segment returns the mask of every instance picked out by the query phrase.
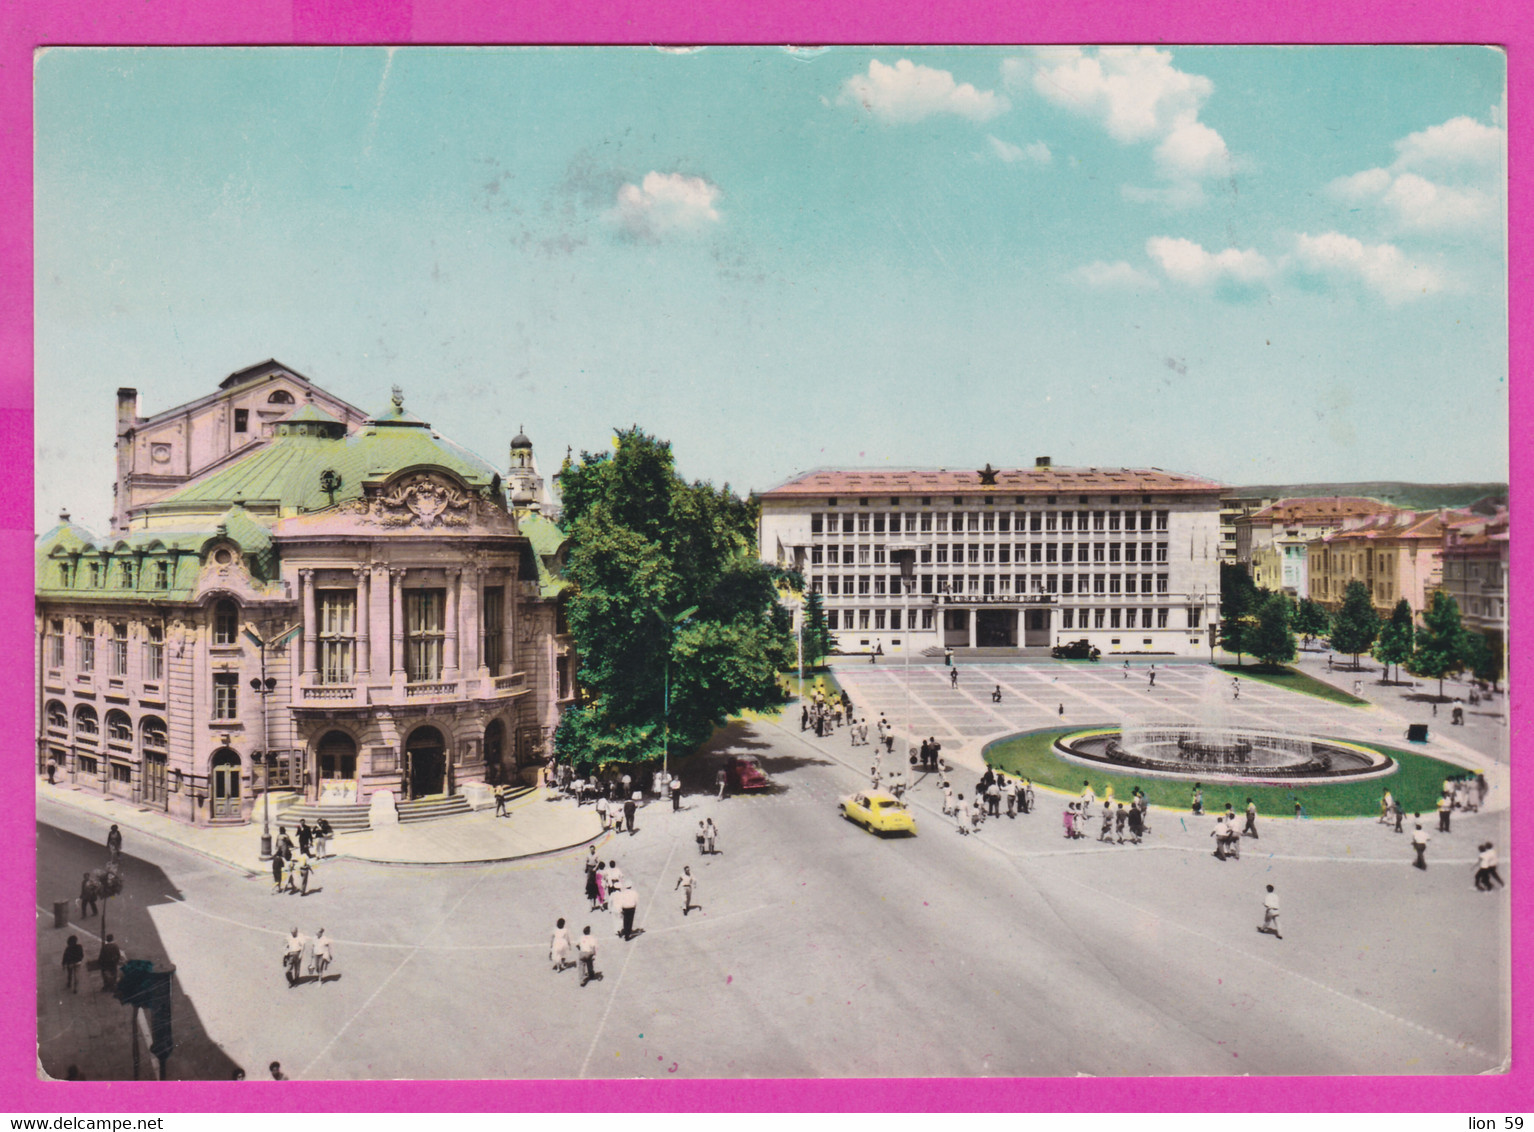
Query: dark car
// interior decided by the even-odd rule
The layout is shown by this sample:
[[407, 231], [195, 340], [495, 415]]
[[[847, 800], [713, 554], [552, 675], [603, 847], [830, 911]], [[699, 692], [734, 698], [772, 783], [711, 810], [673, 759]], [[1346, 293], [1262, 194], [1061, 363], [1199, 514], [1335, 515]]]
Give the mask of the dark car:
[[1100, 650], [1092, 646], [1089, 640], [1083, 639], [1055, 646], [1050, 654], [1057, 659], [1088, 659], [1096, 662], [1100, 656]]
[[729, 782], [732, 788], [739, 791], [767, 788], [771, 783], [754, 758], [747, 756], [733, 756], [726, 765]]

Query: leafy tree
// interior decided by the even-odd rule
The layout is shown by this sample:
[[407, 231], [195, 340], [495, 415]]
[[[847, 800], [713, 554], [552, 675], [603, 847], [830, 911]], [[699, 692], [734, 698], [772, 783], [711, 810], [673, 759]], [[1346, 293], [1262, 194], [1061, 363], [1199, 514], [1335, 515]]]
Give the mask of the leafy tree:
[[1295, 639], [1290, 627], [1291, 603], [1285, 595], [1276, 592], [1262, 599], [1257, 609], [1255, 623], [1246, 635], [1247, 646], [1258, 660], [1268, 665], [1281, 665], [1293, 660], [1296, 654]]
[[803, 655], [806, 663], [813, 666], [821, 663], [822, 659], [834, 651], [836, 642], [827, 625], [822, 598], [818, 591], [811, 590], [806, 597], [803, 618]]
[[791, 618], [778, 602], [777, 573], [755, 555], [756, 506], [723, 488], [683, 481], [675, 472], [671, 447], [635, 428], [618, 432], [614, 450], [566, 464], [561, 476], [565, 524], [569, 537], [567, 618], [581, 655], [582, 704], [565, 712], [556, 735], [556, 750], [583, 770], [609, 762], [660, 762], [669, 724], [670, 746], [680, 752], [691, 751], [728, 713], [770, 705], [777, 697], [776, 672], [794, 663]]
[[1300, 600], [1292, 625], [1293, 630], [1302, 635], [1307, 644], [1315, 638], [1325, 636], [1330, 630], [1330, 619], [1322, 606], [1308, 598]]
[[1238, 565], [1221, 562], [1220, 567], [1221, 589], [1221, 621], [1219, 629], [1219, 643], [1226, 651], [1236, 653], [1240, 665], [1242, 653], [1252, 651], [1247, 641], [1256, 628], [1256, 616], [1261, 598], [1260, 592], [1246, 571]]
[[1354, 580], [1346, 588], [1342, 605], [1332, 620], [1330, 641], [1336, 651], [1353, 655], [1355, 669], [1360, 655], [1370, 649], [1379, 633], [1380, 619], [1371, 599], [1368, 587], [1362, 581]]
[[1491, 683], [1495, 689], [1501, 675], [1501, 655], [1485, 634], [1467, 630], [1465, 635], [1466, 651], [1465, 659], [1466, 665], [1477, 679]]
[[1412, 611], [1407, 600], [1403, 597], [1397, 603], [1388, 622], [1383, 625], [1373, 651], [1373, 656], [1384, 665], [1387, 679], [1391, 664], [1398, 666], [1409, 659], [1413, 650], [1415, 632]]
[[1442, 589], [1434, 592], [1428, 608], [1423, 614], [1423, 626], [1416, 634], [1415, 647], [1406, 665], [1411, 674], [1439, 680], [1438, 696], [1443, 697], [1443, 679], [1448, 675], [1463, 669], [1466, 661], [1465, 631], [1462, 626], [1457, 602]]

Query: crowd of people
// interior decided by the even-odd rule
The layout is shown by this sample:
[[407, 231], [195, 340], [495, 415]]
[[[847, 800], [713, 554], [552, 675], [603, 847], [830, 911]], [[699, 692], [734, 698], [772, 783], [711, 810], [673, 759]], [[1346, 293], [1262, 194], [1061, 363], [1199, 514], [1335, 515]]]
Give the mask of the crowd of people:
[[308, 896], [310, 882], [317, 871], [316, 861], [328, 856], [328, 842], [335, 835], [326, 818], [320, 817], [314, 826], [310, 826], [306, 819], [301, 819], [295, 830], [296, 839], [288, 834], [286, 826], [279, 825], [270, 863], [273, 881], [273, 894], [289, 893]]

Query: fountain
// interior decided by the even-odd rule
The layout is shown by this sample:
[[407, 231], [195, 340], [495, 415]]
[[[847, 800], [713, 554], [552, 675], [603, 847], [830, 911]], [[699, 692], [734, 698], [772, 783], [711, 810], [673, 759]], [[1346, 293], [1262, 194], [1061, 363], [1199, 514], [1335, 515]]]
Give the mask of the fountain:
[[1115, 766], [1138, 774], [1219, 781], [1271, 782], [1297, 785], [1342, 779], [1357, 780], [1391, 773], [1395, 768], [1394, 759], [1362, 745], [1246, 726], [1233, 721], [1221, 674], [1210, 669], [1199, 701], [1196, 723], [1125, 719], [1118, 728], [1095, 728], [1063, 736], [1054, 743], [1057, 754], [1081, 763]]

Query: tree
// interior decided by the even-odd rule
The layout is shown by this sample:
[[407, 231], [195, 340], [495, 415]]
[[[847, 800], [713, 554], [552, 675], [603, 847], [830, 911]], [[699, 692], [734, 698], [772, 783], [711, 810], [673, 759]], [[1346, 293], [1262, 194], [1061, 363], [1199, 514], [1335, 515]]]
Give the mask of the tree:
[[1465, 634], [1466, 652], [1465, 661], [1466, 665], [1477, 679], [1490, 683], [1495, 688], [1501, 676], [1501, 658], [1499, 652], [1484, 633], [1467, 630]]
[[610, 762], [659, 763], [667, 741], [678, 751], [691, 751], [732, 711], [769, 706], [777, 697], [776, 673], [794, 662], [791, 616], [778, 604], [775, 572], [755, 555], [756, 504], [705, 483], [688, 484], [676, 474], [670, 445], [635, 428], [618, 432], [614, 450], [567, 464], [561, 475], [565, 527], [569, 538], [567, 618], [581, 657], [582, 703], [565, 711], [555, 736], [556, 751], [584, 770]]
[[1416, 634], [1415, 647], [1407, 663], [1408, 670], [1415, 675], [1439, 680], [1438, 697], [1443, 697], [1443, 678], [1465, 667], [1466, 653], [1465, 635], [1456, 601], [1442, 589], [1433, 593], [1428, 609], [1422, 614], [1423, 626]]
[[1361, 581], [1355, 580], [1348, 583], [1340, 610], [1332, 619], [1330, 643], [1339, 652], [1352, 654], [1356, 669], [1359, 655], [1370, 649], [1379, 633], [1380, 619], [1373, 605], [1368, 587]]
[[1385, 666], [1385, 675], [1388, 679], [1390, 664], [1398, 666], [1409, 659], [1413, 650], [1415, 632], [1412, 611], [1407, 600], [1403, 597], [1397, 603], [1388, 622], [1383, 625], [1373, 651], [1373, 656]]
[[803, 655], [806, 663], [812, 666], [817, 665], [835, 650], [836, 641], [827, 626], [822, 597], [818, 591], [812, 590], [806, 596], [803, 617]]
[[1256, 615], [1260, 600], [1260, 593], [1247, 572], [1238, 565], [1221, 562], [1220, 567], [1221, 591], [1221, 621], [1219, 631], [1219, 644], [1227, 651], [1236, 653], [1240, 665], [1242, 652], [1252, 651], [1247, 642], [1256, 625]]
[[1291, 607], [1288, 598], [1280, 593], [1273, 593], [1262, 598], [1256, 612], [1256, 621], [1246, 635], [1247, 647], [1259, 661], [1271, 665], [1281, 665], [1293, 660], [1296, 654], [1295, 639], [1290, 626]]
[[1330, 620], [1325, 610], [1317, 603], [1309, 598], [1301, 599], [1292, 624], [1294, 631], [1302, 635], [1307, 644], [1315, 638], [1325, 636], [1330, 628]]

